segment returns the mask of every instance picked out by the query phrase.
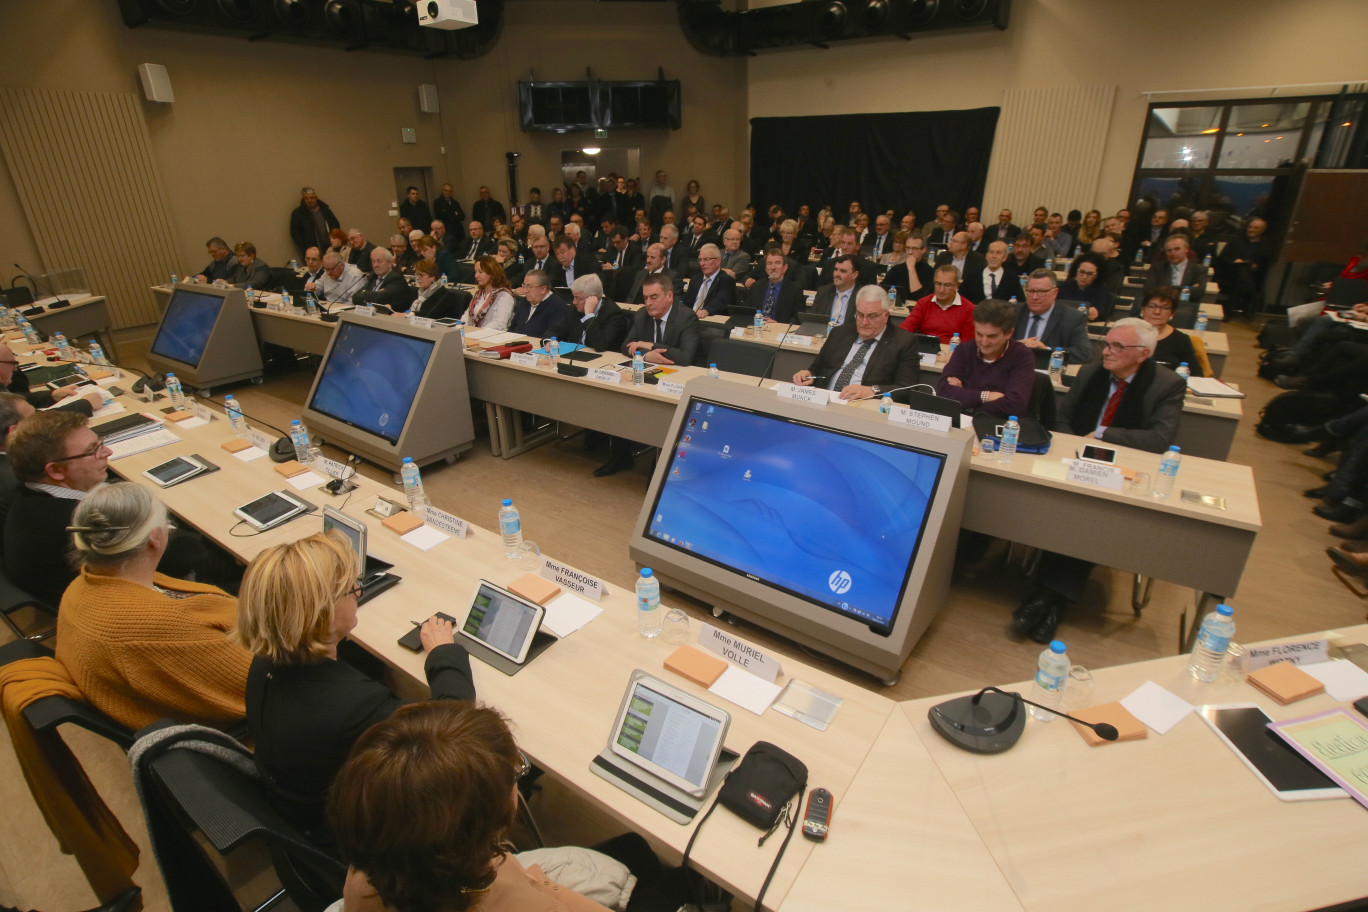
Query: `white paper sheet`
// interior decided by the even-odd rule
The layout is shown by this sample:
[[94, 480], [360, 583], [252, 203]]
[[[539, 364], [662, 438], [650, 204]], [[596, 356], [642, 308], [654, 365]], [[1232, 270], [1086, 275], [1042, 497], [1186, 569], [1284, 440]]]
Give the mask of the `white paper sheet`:
[[1314, 677], [1325, 685], [1327, 693], [1334, 699], [1341, 702], [1351, 701], [1368, 695], [1368, 673], [1352, 662], [1340, 659], [1298, 666], [1303, 670]]
[[727, 700], [757, 715], [762, 715], [780, 694], [782, 688], [776, 684], [772, 684], [735, 666], [730, 665], [709, 689], [710, 692]]
[[567, 636], [591, 622], [604, 610], [599, 606], [568, 592], [563, 592], [547, 603], [542, 625], [560, 638]]
[[425, 551], [429, 550], [450, 537], [444, 533], [430, 526], [425, 525], [417, 528], [402, 536], [401, 539], [411, 545]]
[[318, 473], [311, 470], [291, 477], [287, 479], [290, 485], [296, 489], [302, 491], [312, 487], [317, 487], [326, 483], [327, 479]]
[[152, 432], [140, 435], [109, 445], [111, 452], [109, 459], [114, 460], [171, 444], [179, 443], [182, 439], [170, 431], [163, 428]]
[[92, 415], [92, 419], [101, 419], [128, 411], [122, 403], [115, 401], [93, 411]]
[[176, 428], [189, 429], [206, 426], [209, 422], [196, 416], [191, 417], [175, 423]]
[[1158, 734], [1163, 735], [1186, 716], [1193, 711], [1193, 706], [1159, 685], [1151, 681], [1144, 684], [1120, 701], [1123, 706], [1147, 726]]
[[243, 462], [250, 462], [267, 455], [267, 451], [254, 446], [233, 453], [234, 457]]

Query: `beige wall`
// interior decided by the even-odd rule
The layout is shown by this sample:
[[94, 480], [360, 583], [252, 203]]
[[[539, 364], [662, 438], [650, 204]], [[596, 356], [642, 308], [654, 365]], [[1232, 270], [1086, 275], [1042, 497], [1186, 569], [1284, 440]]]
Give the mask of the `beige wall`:
[[[1368, 23], [1361, 0], [1201, 0], [1150, 0], [1146, 3], [1086, 0], [1017, 0], [1012, 7], [1010, 28], [920, 37], [909, 42], [880, 41], [765, 53], [750, 60], [747, 83], [750, 115], [763, 116], [959, 109], [1001, 104], [1005, 88], [1080, 86], [1112, 81], [1119, 87], [1110, 122], [1098, 125], [1106, 134], [1096, 199], [1042, 199], [1053, 207], [1119, 209], [1129, 189], [1148, 104], [1142, 91], [1304, 83], [1368, 79]], [[1052, 132], [1052, 124], [1040, 123], [1041, 132]], [[984, 200], [987, 209], [997, 209], [995, 200]], [[994, 148], [995, 162], [1007, 151]]]

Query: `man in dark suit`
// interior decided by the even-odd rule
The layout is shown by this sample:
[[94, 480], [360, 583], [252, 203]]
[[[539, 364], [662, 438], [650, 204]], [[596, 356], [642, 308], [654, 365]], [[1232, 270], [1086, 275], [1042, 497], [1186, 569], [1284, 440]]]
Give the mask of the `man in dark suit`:
[[1012, 252], [1005, 262], [1006, 270], [1020, 277], [1029, 275], [1034, 271], [1044, 268], [1044, 259], [1033, 252], [1032, 238], [1028, 232], [1021, 232], [1012, 242]]
[[859, 255], [858, 234], [854, 228], [846, 227], [833, 234], [833, 247], [835, 254], [828, 259], [824, 259], [818, 268], [809, 271], [817, 275], [819, 283], [830, 283], [835, 262], [842, 256], [849, 257], [857, 274], [856, 285], [860, 286], [877, 283], [878, 267], [875, 263]]
[[955, 265], [963, 282], [972, 273], [979, 273], [986, 267], [986, 259], [981, 255], [969, 251], [969, 237], [966, 231], [958, 231], [951, 235], [947, 249], [938, 254], [935, 262], [936, 266]]
[[986, 226], [984, 234], [991, 240], [1002, 240], [1011, 244], [1021, 232], [1020, 228], [1012, 223], [1012, 213], [1010, 209], [1002, 209], [999, 214], [997, 223], [991, 226]]
[[304, 187], [301, 191], [301, 202], [291, 214], [290, 225], [290, 235], [301, 257], [308, 246], [317, 246], [321, 249], [326, 249], [329, 245], [329, 232], [340, 227], [340, 223], [328, 205], [320, 200], [312, 187]]
[[1007, 244], [1002, 241], [993, 241], [989, 246], [981, 269], [964, 274], [960, 292], [965, 297], [976, 304], [989, 298], [997, 298], [1002, 300], [1021, 299], [1023, 292], [1017, 274], [1007, 271], [1004, 264], [1008, 256]]
[[453, 241], [458, 241], [463, 237], [464, 231], [465, 213], [460, 203], [454, 196], [453, 186], [449, 183], [444, 183], [441, 188], [441, 193], [433, 202], [433, 216], [444, 223], [448, 234]]
[[507, 223], [507, 217], [504, 207], [499, 201], [492, 199], [489, 187], [482, 185], [479, 189], [479, 198], [472, 206], [472, 219], [481, 223], [483, 228], [488, 232], [493, 232], [495, 217], [502, 223]]
[[843, 255], [836, 258], [830, 271], [833, 284], [825, 285], [818, 289], [813, 300], [812, 311], [826, 315], [839, 324], [852, 322], [854, 318], [855, 293], [858, 288], [856, 269], [853, 257]]
[[950, 241], [956, 232], [956, 228], [958, 220], [958, 213], [948, 209], [944, 214], [938, 216], [938, 226], [932, 230], [926, 237], [928, 248], [943, 247], [948, 247]]
[[460, 247], [459, 259], [466, 261], [473, 261], [482, 256], [495, 254], [495, 245], [491, 237], [487, 235], [484, 227], [478, 219], [472, 219], [468, 225], [469, 239]]
[[857, 293], [854, 307], [855, 319], [832, 330], [810, 367], [795, 374], [793, 383], [807, 387], [817, 383], [839, 393], [840, 398], [847, 401], [881, 396], [888, 391], [913, 385], [919, 381], [919, 356], [912, 343], [912, 335], [901, 331], [889, 323], [891, 303], [886, 292], [877, 286], [866, 286]]
[[[1108, 332], [1101, 361], [1084, 367], [1058, 409], [1055, 431], [1099, 440], [1113, 446], [1126, 446], [1157, 453], [1165, 452], [1176, 436], [1187, 386], [1183, 378], [1151, 359], [1157, 340], [1157, 330], [1141, 319], [1129, 318], [1118, 320]], [[1053, 639], [1066, 602], [1079, 602], [1094, 564], [1048, 551], [1042, 555], [1036, 585], [1012, 614], [1015, 629], [1042, 644]]]
[[407, 283], [399, 270], [395, 268], [395, 257], [391, 251], [377, 247], [371, 254], [372, 273], [351, 300], [354, 305], [367, 306], [383, 305], [396, 312], [406, 312], [417, 294]]
[[805, 294], [800, 282], [791, 280], [788, 274], [789, 262], [778, 247], [771, 247], [764, 255], [765, 278], [750, 285], [750, 301], [760, 311], [765, 322], [791, 324], [805, 303]]
[[540, 188], [533, 187], [528, 190], [529, 196], [528, 201], [524, 207], [524, 217], [527, 224], [546, 225], [547, 214], [546, 204], [542, 202]]
[[306, 288], [310, 283], [318, 281], [324, 274], [321, 257], [321, 253], [318, 247], [311, 246], [305, 252], [304, 258], [305, 266], [304, 273], [301, 278]]
[[875, 217], [875, 227], [874, 232], [866, 236], [861, 252], [871, 260], [876, 262], [881, 255], [893, 253], [893, 235], [891, 229], [891, 222], [888, 216], [882, 214]]
[[533, 269], [524, 275], [521, 288], [522, 294], [515, 303], [513, 319], [509, 327], [510, 332], [523, 334], [539, 340], [552, 334], [549, 330], [564, 318], [569, 308], [565, 301], [552, 292], [549, 277], [545, 271]]
[[715, 244], [709, 243], [699, 249], [698, 260], [700, 274], [692, 278], [683, 304], [701, 317], [729, 313], [730, 306], [736, 303], [735, 280], [720, 269], [721, 251]]
[[688, 258], [686, 250], [679, 245], [679, 230], [672, 224], [664, 224], [659, 231], [659, 243], [662, 248], [662, 255], [665, 268], [681, 276], [688, 267]]
[[556, 262], [551, 255], [551, 243], [544, 233], [531, 233], [528, 245], [530, 250], [530, 257], [526, 264], [528, 270], [537, 269], [549, 272]]
[[420, 198], [419, 189], [415, 186], [409, 186], [406, 190], [406, 198], [400, 202], [399, 211], [401, 217], [408, 218], [411, 225], [417, 228], [427, 228], [433, 222], [433, 217], [426, 201]]
[[572, 290], [572, 307], [568, 308], [558, 323], [551, 327], [549, 334], [555, 336], [562, 342], [578, 343], [596, 351], [613, 352], [621, 349], [630, 327], [631, 315], [622, 309], [612, 300], [604, 296], [600, 279], [594, 275], [578, 278]]
[[616, 298], [627, 299], [632, 280], [645, 263], [645, 254], [640, 247], [629, 242], [627, 229], [621, 226], [616, 226], [610, 231], [607, 257], [601, 269], [601, 275], [612, 290], [612, 296]]
[[1163, 243], [1165, 262], [1151, 267], [1138, 300], [1144, 302], [1155, 287], [1170, 286], [1180, 289], [1186, 287], [1190, 290], [1190, 300], [1200, 302], [1204, 293], [1208, 277], [1208, 269], [1190, 253], [1190, 242], [1184, 234], [1174, 234], [1167, 237]]
[[743, 237], [740, 228], [733, 224], [727, 227], [723, 234], [721, 267], [723, 271], [739, 281], [745, 281], [749, 276], [752, 266], [751, 256], [740, 247]]
[[644, 304], [644, 285], [649, 276], [657, 274], [666, 274], [672, 283], [675, 297], [682, 300], [684, 295], [682, 279], [677, 273], [664, 267], [664, 250], [661, 244], [652, 244], [646, 249], [645, 266], [637, 272], [627, 294], [624, 298], [625, 302], [635, 304]]
[[1083, 364], [1091, 360], [1092, 348], [1087, 331], [1086, 315], [1071, 307], [1057, 306], [1058, 287], [1053, 271], [1039, 268], [1030, 274], [1025, 283], [1025, 306], [1018, 314], [1015, 335], [1023, 344], [1037, 352], [1051, 352], [1056, 348], [1063, 348], [1070, 363]]
[[1264, 219], [1255, 217], [1246, 222], [1244, 239], [1232, 240], [1226, 244], [1216, 262], [1220, 274], [1219, 283], [1232, 311], [1241, 314], [1253, 313], [1262, 305], [1265, 277], [1276, 256], [1266, 236], [1267, 224]]
[[972, 221], [964, 229], [969, 237], [968, 250], [985, 256], [989, 246], [993, 239], [988, 237], [985, 233], [984, 227], [980, 222]]
[[350, 249], [347, 254], [347, 262], [355, 267], [363, 273], [369, 273], [371, 266], [371, 253], [376, 249], [375, 245], [367, 241], [359, 230], [353, 228], [348, 231], [347, 239]]
[[584, 275], [598, 275], [599, 265], [595, 257], [578, 249], [575, 239], [568, 235], [561, 235], [554, 240], [554, 253], [556, 262], [549, 265], [546, 270], [550, 278], [552, 286], [557, 288], [570, 287], [575, 279]]

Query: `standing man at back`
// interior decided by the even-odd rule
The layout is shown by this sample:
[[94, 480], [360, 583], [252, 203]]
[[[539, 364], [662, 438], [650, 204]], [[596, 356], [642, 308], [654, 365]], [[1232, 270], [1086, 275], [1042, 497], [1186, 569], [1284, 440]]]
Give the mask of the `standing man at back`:
[[302, 260], [308, 247], [316, 246], [321, 250], [326, 250], [331, 244], [329, 232], [340, 227], [340, 223], [328, 205], [320, 200], [312, 187], [303, 187], [301, 191], [301, 200], [299, 205], [292, 213], [290, 223], [290, 235]]

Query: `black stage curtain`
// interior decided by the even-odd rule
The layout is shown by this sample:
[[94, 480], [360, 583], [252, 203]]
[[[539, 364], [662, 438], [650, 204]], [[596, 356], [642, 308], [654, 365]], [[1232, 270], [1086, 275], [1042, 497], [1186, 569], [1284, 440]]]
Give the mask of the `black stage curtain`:
[[850, 201], [858, 200], [870, 216], [891, 208], [900, 216], [910, 208], [916, 211], [918, 224], [934, 217], [935, 206], [946, 202], [961, 214], [968, 205], [980, 206], [1000, 108], [992, 107], [969, 110], [901, 113], [751, 118], [751, 198], [762, 220], [767, 207], [777, 202], [792, 216], [801, 204], [809, 204], [814, 217], [822, 206], [831, 205], [838, 225], [844, 222]]

